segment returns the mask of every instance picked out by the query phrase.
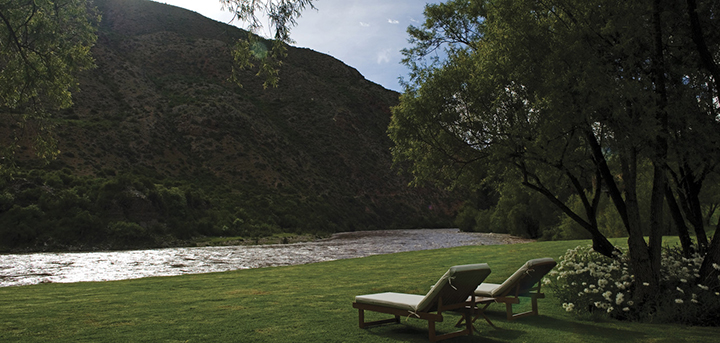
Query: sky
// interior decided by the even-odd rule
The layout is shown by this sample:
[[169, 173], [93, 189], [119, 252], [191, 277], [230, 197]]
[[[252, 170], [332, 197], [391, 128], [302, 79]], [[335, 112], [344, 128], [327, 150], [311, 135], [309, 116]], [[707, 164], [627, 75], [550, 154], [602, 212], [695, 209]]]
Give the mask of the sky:
[[[406, 30], [409, 25], [420, 26], [424, 20], [423, 11], [427, 0], [317, 0], [313, 2], [317, 10], [307, 9], [298, 20], [298, 25], [291, 31], [291, 37], [295, 42], [293, 46], [308, 48], [334, 57], [359, 71], [365, 78], [386, 88], [400, 92], [399, 76], [406, 77], [408, 73], [407, 67], [401, 64], [402, 55], [399, 50], [409, 46], [407, 41], [409, 37]], [[232, 17], [228, 12], [223, 12], [219, 1], [207, 0], [156, 0], [156, 1], [188, 9], [218, 21], [229, 23]], [[257, 32], [265, 36], [273, 36], [266, 27], [263, 32]], [[243, 23], [233, 22], [232, 24], [244, 28]]]

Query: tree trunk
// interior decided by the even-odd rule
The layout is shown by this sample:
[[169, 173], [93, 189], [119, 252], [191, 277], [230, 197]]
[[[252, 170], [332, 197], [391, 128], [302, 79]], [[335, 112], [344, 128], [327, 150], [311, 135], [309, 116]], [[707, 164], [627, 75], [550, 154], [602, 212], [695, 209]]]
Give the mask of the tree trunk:
[[622, 194], [618, 187], [610, 170], [601, 148], [600, 144], [597, 140], [591, 129], [587, 128], [585, 131], [585, 138], [589, 145], [593, 158], [594, 163], [597, 167], [607, 187], [610, 196], [627, 230], [629, 225], [627, 211]]
[[687, 203], [688, 212], [687, 214], [688, 218], [695, 230], [697, 240], [701, 250], [704, 250], [709, 245], [703, 222], [703, 217], [699, 198], [699, 194], [702, 187], [702, 180], [696, 180], [694, 173], [687, 168], [688, 172], [685, 172], [683, 176], [683, 185], [685, 188], [685, 196]]
[[[533, 184], [527, 181], [523, 181], [522, 184], [527, 187], [542, 194], [550, 201], [563, 211], [567, 215], [591, 234], [593, 243], [593, 249], [597, 252], [603, 255], [611, 258], [615, 258], [614, 252], [619, 251], [598, 229], [596, 220], [592, 220], [594, 225], [584, 219], [574, 212], [561, 201], [554, 196], [551, 192], [543, 187]], [[587, 213], [590, 215], [593, 213]]]
[[650, 222], [649, 251], [653, 272], [657, 274], [658, 281], [660, 276], [661, 263], [662, 233], [664, 226], [664, 218], [663, 211], [665, 190], [667, 185], [666, 180], [666, 173], [664, 168], [665, 162], [663, 158], [661, 161], [657, 162], [654, 168], [654, 176], [651, 196], [650, 213]]
[[666, 185], [666, 197], [670, 211], [674, 222], [678, 231], [678, 235], [683, 251], [684, 257], [689, 258], [695, 251], [692, 240], [689, 234], [689, 231], [686, 225], [680, 209], [677, 203], [671, 188], [669, 185]]
[[719, 219], [715, 233], [709, 246], [704, 260], [699, 272], [700, 277], [698, 278], [697, 283], [715, 289], [720, 286], [720, 271], [715, 268], [716, 265], [720, 265], [720, 221]]
[[637, 173], [636, 169], [637, 163], [637, 153], [634, 148], [630, 148], [630, 151], [620, 156], [625, 187], [625, 207], [627, 211], [628, 226], [626, 227], [628, 234], [628, 244], [631, 268], [632, 272], [635, 276], [635, 282], [643, 287], [637, 287], [634, 295], [634, 301], [639, 304], [643, 304], [657, 290], [659, 279], [654, 272], [650, 252], [644, 238], [641, 223], [636, 191], [636, 187]]
[[661, 15], [663, 11], [661, 0], [654, 0], [652, 8], [652, 14], [654, 51], [652, 61], [652, 72], [655, 88], [657, 108], [655, 112], [655, 118], [659, 125], [660, 130], [656, 134], [653, 146], [654, 152], [652, 159], [654, 170], [650, 209], [650, 225], [649, 248], [650, 261], [654, 280], [660, 280], [662, 233], [664, 226], [664, 218], [663, 211], [665, 190], [667, 185], [667, 174], [665, 168], [667, 164], [669, 127], [667, 108], [668, 102], [668, 97], [665, 79], [667, 71], [664, 59], [664, 47]]

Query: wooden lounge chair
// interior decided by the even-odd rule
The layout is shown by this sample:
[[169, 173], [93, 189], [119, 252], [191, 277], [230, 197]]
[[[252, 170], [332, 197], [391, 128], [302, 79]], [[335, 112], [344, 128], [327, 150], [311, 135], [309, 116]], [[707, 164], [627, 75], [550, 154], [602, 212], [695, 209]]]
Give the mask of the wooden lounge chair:
[[[538, 310], [537, 299], [545, 297], [541, 290], [541, 280], [557, 263], [551, 258], [541, 258], [528, 261], [512, 275], [501, 284], [485, 283], [480, 284], [473, 294], [476, 296], [476, 303], [486, 303], [484, 309], [494, 302], [506, 304], [507, 320], [513, 320], [522, 317], [532, 315], [538, 315]], [[531, 298], [532, 310], [523, 313], [513, 314], [512, 305], [520, 303], [520, 297], [527, 297]], [[473, 321], [480, 317], [478, 315]]]
[[[437, 335], [435, 329], [435, 322], [443, 322], [443, 311], [463, 311], [467, 319], [471, 318], [475, 307], [473, 292], [485, 279], [492, 272], [487, 264], [472, 264], [451, 267], [437, 282], [425, 296], [419, 295], [390, 292], [356, 296], [353, 307], [359, 309], [359, 324], [360, 328], [387, 323], [400, 323], [400, 317], [415, 318], [428, 320], [429, 336], [430, 341], [437, 341], [463, 335], [472, 335], [473, 327], [469, 320], [464, 330], [441, 335]], [[394, 318], [369, 322], [365, 322], [364, 317], [365, 310], [394, 315]]]

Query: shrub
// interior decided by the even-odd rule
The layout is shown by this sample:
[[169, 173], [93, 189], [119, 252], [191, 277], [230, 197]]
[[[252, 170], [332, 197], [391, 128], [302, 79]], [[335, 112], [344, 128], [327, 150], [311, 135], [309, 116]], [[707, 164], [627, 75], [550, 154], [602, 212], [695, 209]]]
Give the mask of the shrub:
[[[647, 287], [647, 284], [637, 285], [631, 272], [627, 252], [617, 254], [617, 259], [612, 259], [593, 251], [590, 245], [568, 250], [556, 268], [543, 281], [563, 303], [563, 307], [567, 312], [584, 313], [601, 313], [617, 319], [652, 320], [660, 322], [715, 326], [720, 324], [720, 289], [712, 289], [701, 284], [693, 284], [704, 258], [696, 254], [691, 258], [684, 258], [679, 247], [668, 248], [663, 251], [659, 292], [643, 306], [633, 303], [632, 292], [637, 287]], [[715, 267], [720, 270], [720, 266]]]
[[454, 220], [454, 224], [462, 231], [467, 232], [471, 232], [475, 230], [476, 225], [476, 218], [478, 211], [470, 205], [466, 204], [459, 212]]
[[121, 221], [116, 221], [118, 222], [113, 222], [108, 225], [107, 230], [110, 237], [114, 238], [115, 241], [121, 244], [129, 244], [134, 242], [143, 241], [149, 237], [146, 229], [136, 223]]

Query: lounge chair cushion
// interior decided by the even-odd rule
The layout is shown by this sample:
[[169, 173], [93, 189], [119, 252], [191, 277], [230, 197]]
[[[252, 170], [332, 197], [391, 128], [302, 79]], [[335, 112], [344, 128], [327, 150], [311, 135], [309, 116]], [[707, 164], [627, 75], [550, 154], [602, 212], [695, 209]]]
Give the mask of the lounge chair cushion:
[[477, 289], [476, 287], [475, 294], [476, 296], [489, 297], [494, 297], [493, 294], [496, 294], [496, 290], [501, 286], [501, 284], [489, 283], [482, 283]]
[[480, 264], [473, 264], [453, 266], [446, 272], [430, 290], [418, 306], [418, 310], [425, 312], [429, 312], [437, 310], [437, 298], [440, 297], [444, 305], [448, 305], [466, 302], [469, 295], [473, 293], [474, 289], [485, 280], [491, 271], [489, 266], [485, 263]]
[[557, 264], [552, 258], [539, 258], [528, 261], [512, 275], [501, 284], [482, 283], [475, 291], [475, 295], [482, 297], [500, 297], [505, 296], [519, 289], [519, 293], [514, 295], [526, 295], [534, 285], [539, 282], [544, 275]]
[[381, 293], [365, 295], [360, 295], [355, 297], [355, 302], [360, 303], [407, 310], [414, 312], [417, 311], [418, 304], [423, 300], [424, 296], [420, 295], [389, 292]]
[[490, 273], [490, 267], [485, 263], [481, 264], [474, 264], [453, 266], [441, 277], [425, 296], [390, 292], [356, 296], [355, 303], [369, 304], [401, 309], [406, 309], [413, 312], [429, 312], [437, 310], [437, 299], [439, 297], [444, 305], [448, 305], [466, 302], [468, 297], [473, 291]]

